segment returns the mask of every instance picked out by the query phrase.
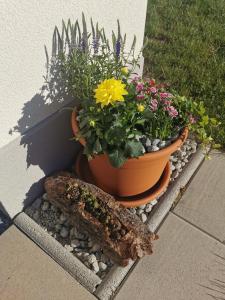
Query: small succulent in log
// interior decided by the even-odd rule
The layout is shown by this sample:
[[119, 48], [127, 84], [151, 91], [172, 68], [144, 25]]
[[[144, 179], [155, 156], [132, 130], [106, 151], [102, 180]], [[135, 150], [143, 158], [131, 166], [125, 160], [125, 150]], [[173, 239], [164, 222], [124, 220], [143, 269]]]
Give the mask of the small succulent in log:
[[152, 253], [152, 241], [157, 238], [153, 233], [149, 232], [147, 226], [141, 222], [139, 218], [128, 210], [115, 201], [113, 197], [95, 186], [84, 182], [74, 177], [69, 173], [59, 173], [58, 175], [52, 176], [46, 179], [45, 186], [49, 201], [60, 208], [67, 216], [71, 223], [87, 231], [100, 245], [108, 256], [117, 263], [121, 265], [127, 265], [129, 259], [135, 259], [144, 255]]

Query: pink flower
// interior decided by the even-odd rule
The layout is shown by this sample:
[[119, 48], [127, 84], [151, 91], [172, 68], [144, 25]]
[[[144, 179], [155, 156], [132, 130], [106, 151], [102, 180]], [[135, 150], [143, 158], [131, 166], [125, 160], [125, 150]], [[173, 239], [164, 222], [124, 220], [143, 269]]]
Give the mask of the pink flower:
[[137, 95], [137, 100], [143, 100], [145, 96], [144, 94], [141, 94]]
[[142, 82], [138, 82], [136, 86], [136, 90], [137, 92], [141, 92], [144, 88], [144, 84]]
[[163, 99], [163, 104], [167, 106], [170, 106], [171, 104], [171, 100], [169, 100]]
[[155, 87], [151, 87], [150, 90], [151, 93], [157, 93], [157, 89]]
[[158, 107], [158, 101], [156, 99], [152, 99], [150, 103], [150, 107], [152, 111], [156, 111]]
[[166, 109], [168, 112], [168, 113], [171, 118], [175, 118], [178, 114], [178, 111], [172, 106], [167, 106]]
[[163, 92], [165, 93], [160, 93], [160, 98], [162, 99], [166, 98], [170, 98], [173, 96], [171, 95], [173, 94], [169, 93]]

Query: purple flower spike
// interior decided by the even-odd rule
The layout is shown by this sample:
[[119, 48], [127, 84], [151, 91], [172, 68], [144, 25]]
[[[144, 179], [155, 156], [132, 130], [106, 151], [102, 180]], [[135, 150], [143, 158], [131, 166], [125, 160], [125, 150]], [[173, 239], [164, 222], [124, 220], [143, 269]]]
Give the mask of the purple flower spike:
[[116, 56], [117, 57], [121, 56], [120, 55], [121, 45], [120, 39], [119, 38], [116, 42], [115, 48]]

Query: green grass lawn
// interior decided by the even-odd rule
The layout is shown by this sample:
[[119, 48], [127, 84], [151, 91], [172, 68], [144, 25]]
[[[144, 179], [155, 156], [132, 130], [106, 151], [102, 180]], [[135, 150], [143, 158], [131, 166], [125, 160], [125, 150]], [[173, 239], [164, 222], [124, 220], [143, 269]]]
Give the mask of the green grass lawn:
[[146, 35], [149, 39], [149, 43], [144, 52], [145, 60], [145, 74], [161, 81], [169, 82], [181, 94], [192, 97], [198, 100], [203, 100], [210, 116], [216, 116], [222, 124], [220, 128], [214, 132], [214, 138], [225, 147], [225, 0], [149, 0], [146, 25]]

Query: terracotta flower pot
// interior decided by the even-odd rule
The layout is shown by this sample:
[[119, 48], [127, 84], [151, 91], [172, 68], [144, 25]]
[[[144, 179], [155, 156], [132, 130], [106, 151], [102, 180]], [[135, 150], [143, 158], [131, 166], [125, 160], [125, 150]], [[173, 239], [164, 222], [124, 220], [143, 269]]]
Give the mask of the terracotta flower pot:
[[[124, 197], [140, 194], [154, 186], [159, 180], [165, 168], [171, 154], [173, 153], [183, 144], [187, 137], [188, 133], [188, 129], [186, 127], [179, 138], [167, 147], [161, 150], [143, 155], [137, 158], [128, 159], [123, 166], [119, 168], [115, 168], [111, 165], [107, 155], [103, 154], [97, 155], [89, 161], [89, 166], [97, 186], [101, 188], [105, 191], [113, 195]], [[72, 128], [75, 135], [78, 135], [79, 129], [76, 118], [76, 113], [72, 112]], [[80, 139], [80, 144], [85, 145], [85, 139]]]

